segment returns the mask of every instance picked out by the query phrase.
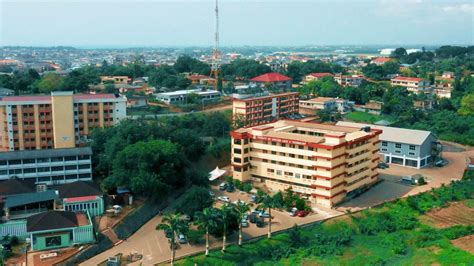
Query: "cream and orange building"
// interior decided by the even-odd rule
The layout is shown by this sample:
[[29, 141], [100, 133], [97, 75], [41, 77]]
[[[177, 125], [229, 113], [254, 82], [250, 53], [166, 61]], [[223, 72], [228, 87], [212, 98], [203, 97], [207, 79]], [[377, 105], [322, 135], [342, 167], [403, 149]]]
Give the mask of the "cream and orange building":
[[[270, 122], [285, 117], [285, 116], [298, 114], [299, 110], [299, 92], [291, 92], [287, 93], [283, 93], [260, 97], [241, 99], [233, 99], [233, 115], [234, 123], [239, 124], [242, 126], [251, 126]], [[236, 123], [237, 120], [241, 122]]]
[[375, 129], [338, 126], [291, 120], [281, 120], [276, 122], [258, 126], [238, 129], [232, 132], [232, 154], [233, 178], [244, 182], [246, 181], [265, 182], [266, 186], [274, 191], [290, 188], [297, 193], [309, 196], [312, 203], [331, 207], [358, 192], [368, 188], [378, 180], [377, 164], [379, 159], [379, 136], [383, 131]]
[[126, 100], [113, 94], [81, 95], [75, 95], [71, 92], [64, 91], [52, 92], [50, 96], [13, 96], [0, 99], [0, 151], [28, 150], [58, 148], [71, 148], [79, 146], [87, 141], [87, 137], [93, 128], [113, 126], [126, 117]]

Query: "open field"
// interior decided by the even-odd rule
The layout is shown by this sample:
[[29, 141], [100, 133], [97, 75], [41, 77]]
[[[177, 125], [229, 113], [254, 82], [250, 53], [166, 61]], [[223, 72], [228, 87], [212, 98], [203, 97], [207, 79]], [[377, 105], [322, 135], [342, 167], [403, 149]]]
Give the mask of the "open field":
[[474, 235], [467, 235], [469, 236], [462, 237], [451, 241], [453, 245], [461, 249], [469, 252], [472, 254], [474, 254]]
[[456, 225], [474, 225], [474, 207], [471, 206], [473, 199], [467, 201], [452, 203], [449, 207], [433, 210], [426, 214], [420, 217], [420, 219], [423, 223], [436, 228], [445, 228], [450, 227]]
[[365, 112], [357, 111], [356, 111], [348, 113], [345, 117], [348, 121], [349, 120], [356, 122], [369, 123], [374, 123], [381, 120], [386, 120], [391, 121], [389, 117], [382, 115], [378, 115]]

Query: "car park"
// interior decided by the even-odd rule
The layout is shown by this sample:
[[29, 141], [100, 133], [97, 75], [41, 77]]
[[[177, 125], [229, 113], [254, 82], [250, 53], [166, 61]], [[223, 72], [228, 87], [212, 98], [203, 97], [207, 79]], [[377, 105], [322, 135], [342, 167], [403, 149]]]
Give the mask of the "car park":
[[294, 207], [288, 212], [290, 216], [295, 217], [298, 211], [298, 209]]
[[265, 224], [262, 218], [258, 218], [256, 222], [257, 227], [260, 227], [258, 228], [264, 227], [264, 223]]
[[251, 213], [249, 216], [249, 221], [252, 223], [256, 223], [259, 217], [258, 216], [256, 213]]
[[218, 199], [219, 200], [223, 202], [225, 202], [229, 203], [230, 202], [230, 198], [227, 196], [219, 196]]
[[248, 221], [244, 219], [242, 219], [241, 223], [242, 227], [248, 227], [249, 225]]
[[270, 214], [269, 213], [265, 211], [261, 211], [260, 213], [259, 211], [259, 217], [265, 218], [269, 218], [270, 216]]
[[230, 193], [231, 193], [235, 191], [235, 186], [233, 184], [229, 184], [228, 186], [227, 184], [226, 191]]
[[308, 212], [303, 210], [301, 210], [297, 212], [296, 216], [299, 217], [304, 217], [308, 215]]

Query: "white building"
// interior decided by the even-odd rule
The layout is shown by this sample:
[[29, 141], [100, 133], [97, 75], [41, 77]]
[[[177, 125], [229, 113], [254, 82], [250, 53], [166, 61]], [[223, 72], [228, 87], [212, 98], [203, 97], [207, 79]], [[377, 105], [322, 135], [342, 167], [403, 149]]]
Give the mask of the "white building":
[[186, 104], [188, 99], [188, 95], [194, 94], [198, 96], [203, 103], [216, 101], [221, 98], [221, 93], [217, 91], [212, 90], [191, 89], [193, 90], [180, 90], [171, 92], [159, 93], [155, 95], [157, 99], [164, 102], [168, 104]]

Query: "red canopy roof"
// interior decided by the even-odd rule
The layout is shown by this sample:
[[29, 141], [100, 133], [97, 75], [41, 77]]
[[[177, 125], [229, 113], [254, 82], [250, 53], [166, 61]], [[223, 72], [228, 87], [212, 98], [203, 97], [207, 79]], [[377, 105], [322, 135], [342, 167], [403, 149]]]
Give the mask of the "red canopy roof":
[[255, 82], [283, 82], [292, 80], [291, 78], [286, 76], [279, 73], [273, 72], [274, 73], [269, 73], [258, 76], [251, 79], [250, 81]]
[[311, 73], [310, 75], [316, 78], [321, 78], [327, 76], [335, 76], [332, 73], [324, 72], [320, 73]]
[[423, 78], [411, 77], [398, 76], [398, 77], [393, 78], [392, 80], [408, 81], [420, 82], [423, 81]]

